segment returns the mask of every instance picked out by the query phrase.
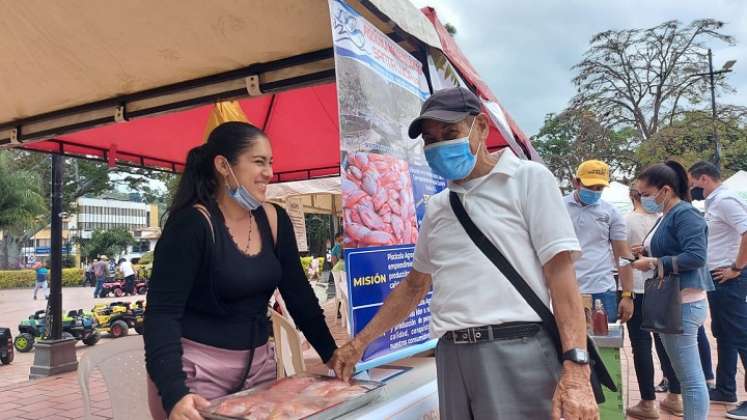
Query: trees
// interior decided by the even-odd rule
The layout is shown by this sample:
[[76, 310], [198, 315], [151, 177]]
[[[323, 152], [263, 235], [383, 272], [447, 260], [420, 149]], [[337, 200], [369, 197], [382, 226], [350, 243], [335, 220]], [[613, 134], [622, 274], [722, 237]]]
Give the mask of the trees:
[[135, 243], [135, 239], [129, 231], [123, 228], [114, 228], [116, 229], [94, 231], [90, 240], [84, 242], [81, 248], [81, 256], [84, 258], [94, 258], [100, 255], [106, 255], [115, 258], [128, 248], [126, 247]]
[[457, 32], [457, 31], [456, 27], [452, 24], [447, 22], [447, 23], [444, 24], [444, 27], [449, 34], [453, 37], [456, 36]]
[[[13, 174], [26, 174], [24, 186], [29, 192], [33, 191], [41, 197], [41, 206], [33, 206], [34, 212], [33, 217], [26, 217], [24, 222], [18, 222], [4, 228], [0, 227], [4, 232], [1, 263], [5, 261], [4, 266], [14, 265], [11, 260], [16, 258], [20, 253], [22, 245], [41, 229], [50, 223], [50, 210], [49, 197], [51, 197], [51, 161], [48, 154], [12, 149], [0, 152], [3, 159], [0, 163], [1, 169]], [[95, 195], [111, 189], [113, 185], [109, 179], [107, 168], [105, 164], [66, 157], [65, 162], [65, 176], [63, 184], [63, 212], [71, 213], [75, 211], [75, 204], [78, 197], [89, 194]]]
[[[687, 166], [699, 160], [709, 159], [712, 155], [714, 148], [712, 136], [712, 122], [711, 113], [704, 111], [690, 111], [678, 118], [670, 125], [659, 130], [647, 143], [643, 144], [637, 152], [638, 158], [642, 167], [671, 158], [675, 158]], [[720, 122], [717, 126], [722, 145], [722, 168], [724, 175], [728, 176], [740, 170], [747, 170], [747, 116], [741, 109], [732, 107], [722, 107], [719, 117]]]
[[[23, 180], [12, 182], [20, 183], [22, 187], [12, 187], [13, 191], [24, 192], [28, 197], [37, 195], [42, 205], [27, 207], [28, 212], [33, 210], [34, 215], [30, 215], [22, 208], [24, 202], [0, 191], [0, 200], [6, 207], [4, 213], [19, 216], [0, 222], [0, 229], [3, 233], [0, 249], [0, 266], [8, 267], [20, 253], [21, 246], [37, 232], [50, 223], [50, 214], [49, 198], [51, 194], [51, 163], [49, 155], [17, 149], [0, 151], [0, 175], [6, 184], [13, 180], [2, 174], [11, 174]], [[117, 183], [124, 183], [131, 189], [137, 191], [149, 202], [165, 203], [168, 195], [151, 187], [150, 182], [154, 178], [168, 184], [176, 176], [171, 174], [157, 173], [148, 170], [119, 167], [110, 170], [105, 162], [94, 162], [81, 159], [65, 158], [65, 175], [63, 185], [63, 212], [75, 213], [77, 198], [84, 196], [97, 196], [114, 189]], [[118, 182], [109, 174], [120, 174]]]
[[[643, 166], [669, 158], [675, 158], [687, 164], [702, 159], [710, 159], [714, 150], [712, 135], [713, 121], [705, 108], [710, 108], [709, 81], [700, 74], [708, 71], [707, 43], [735, 43], [731, 36], [722, 32], [724, 23], [713, 19], [698, 19], [687, 25], [672, 20], [647, 29], [610, 30], [594, 35], [582, 61], [573, 67], [577, 73], [573, 80], [578, 92], [571, 100], [568, 110], [548, 117], [542, 130], [533, 138], [535, 147], [557, 177], [566, 182], [570, 178], [577, 164], [587, 158], [597, 158], [610, 163], [612, 177], [621, 180], [632, 177]], [[720, 104], [717, 126], [722, 145], [722, 158], [726, 174], [747, 166], [746, 108]], [[716, 87], [720, 92], [733, 90], [722, 73], [715, 78]]]
[[16, 259], [19, 254], [19, 243], [16, 239], [22, 235], [24, 228], [35, 225], [47, 207], [47, 202], [40, 189], [38, 176], [31, 171], [19, 170], [10, 166], [10, 156], [0, 153], [0, 230], [3, 234], [2, 241], [2, 255], [0, 259], [0, 267], [7, 268], [17, 265]]
[[591, 111], [575, 109], [570, 109], [558, 114], [550, 114], [546, 117], [544, 125], [538, 134], [532, 137], [533, 146], [543, 158], [547, 166], [561, 181], [561, 186], [565, 189], [569, 188], [569, 182], [574, 177], [578, 165], [585, 160], [596, 159], [604, 161], [610, 165], [610, 172], [612, 177], [623, 181], [630, 177], [636, 166], [636, 159], [635, 148], [640, 142], [635, 129], [627, 128], [613, 130], [602, 125]]
[[[578, 73], [573, 81], [579, 91], [572, 101], [572, 107], [593, 110], [599, 117], [601, 123], [612, 127], [625, 126], [635, 127], [644, 141], [654, 136], [661, 127], [673, 124], [677, 118], [700, 102], [708, 87], [707, 81], [696, 73], [708, 72], [706, 41], [717, 41], [733, 44], [735, 38], [720, 32], [725, 23], [711, 19], [699, 19], [686, 26], [677, 21], [669, 21], [647, 29], [611, 30], [594, 35], [581, 63], [573, 67]], [[720, 74], [716, 79], [717, 88], [721, 90], [732, 90], [724, 76]]]

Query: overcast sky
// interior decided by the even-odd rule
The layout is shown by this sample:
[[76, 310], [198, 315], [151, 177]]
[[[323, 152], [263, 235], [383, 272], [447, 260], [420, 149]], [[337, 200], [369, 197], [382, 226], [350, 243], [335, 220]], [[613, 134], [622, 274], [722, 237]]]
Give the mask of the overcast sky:
[[674, 19], [687, 23], [700, 18], [715, 18], [727, 23], [722, 32], [735, 36], [737, 45], [732, 48], [722, 43], [713, 44], [714, 67], [718, 69], [729, 59], [739, 60], [729, 78], [737, 93], [716, 100], [747, 106], [747, 0], [537, 0], [520, 2], [504, 0], [493, 1], [477, 0], [412, 0], [417, 7], [431, 6], [436, 9], [441, 21], [452, 23], [457, 29], [456, 41], [501, 102], [528, 135], [535, 135], [541, 127], [546, 114], [563, 110], [575, 91], [571, 83], [574, 73], [570, 68], [580, 60], [594, 34], [611, 29], [647, 28]]

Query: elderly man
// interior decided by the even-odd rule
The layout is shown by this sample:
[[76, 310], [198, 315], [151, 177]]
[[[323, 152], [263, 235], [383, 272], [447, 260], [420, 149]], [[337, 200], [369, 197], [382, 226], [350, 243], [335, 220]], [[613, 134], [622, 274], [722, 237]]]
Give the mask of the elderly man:
[[[390, 294], [377, 314], [360, 334], [336, 352], [332, 364], [338, 376], [348, 379], [367, 345], [407, 317], [432, 287], [430, 335], [439, 338], [436, 357], [441, 418], [446, 419], [545, 418], [598, 419], [597, 408], [589, 381], [590, 371], [586, 346], [586, 330], [582, 302], [575, 279], [573, 260], [580, 249], [554, 177], [543, 165], [518, 159], [508, 148], [497, 154], [487, 152], [488, 118], [482, 113], [479, 99], [466, 88], [452, 88], [436, 92], [424, 103], [420, 116], [411, 123], [409, 134], [413, 139], [422, 134], [428, 166], [449, 181], [448, 189], [429, 199], [416, 248], [413, 270]], [[504, 255], [545, 304], [552, 305], [560, 332], [564, 363], [560, 363], [553, 341], [540, 326], [540, 319], [509, 281], [470, 239], [450, 207], [449, 190], [457, 193], [474, 222]]]
[[[694, 164], [689, 170], [693, 200], [705, 200], [705, 216], [708, 226], [708, 263], [715, 285], [715, 290], [709, 294], [713, 334], [717, 342], [718, 360], [716, 376], [716, 389], [711, 391], [710, 400], [717, 403], [733, 403], [737, 401], [736, 375], [737, 371], [737, 356], [741, 357], [743, 364], [747, 364], [747, 204], [734, 193], [721, 183], [720, 169], [712, 163], [702, 161]], [[739, 419], [747, 419], [747, 402], [743, 402], [738, 408], [726, 414], [728, 418]]]
[[584, 162], [579, 166], [573, 183], [575, 190], [564, 198], [570, 216], [582, 248], [582, 257], [575, 263], [576, 275], [581, 293], [591, 295], [593, 301], [601, 301], [607, 313], [609, 322], [615, 322], [618, 317], [617, 288], [613, 273], [617, 266], [622, 289], [622, 298], [619, 304], [619, 314], [622, 322], [627, 322], [632, 316], [634, 307], [633, 302], [633, 271], [630, 265], [634, 256], [627, 241], [627, 230], [625, 221], [615, 207], [601, 199], [603, 189], [609, 186], [609, 172], [608, 165], [598, 160], [590, 160]]

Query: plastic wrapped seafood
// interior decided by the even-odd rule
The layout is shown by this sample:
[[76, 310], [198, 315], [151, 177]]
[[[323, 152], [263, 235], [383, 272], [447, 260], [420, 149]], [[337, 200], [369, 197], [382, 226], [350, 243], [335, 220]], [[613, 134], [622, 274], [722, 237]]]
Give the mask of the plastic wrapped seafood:
[[303, 419], [362, 396], [378, 386], [351, 384], [332, 378], [312, 375], [300, 375], [282, 379], [274, 383], [262, 385], [256, 389], [242, 392], [216, 400], [204, 414], [207, 418], [222, 419], [245, 419], [249, 420], [272, 419]]

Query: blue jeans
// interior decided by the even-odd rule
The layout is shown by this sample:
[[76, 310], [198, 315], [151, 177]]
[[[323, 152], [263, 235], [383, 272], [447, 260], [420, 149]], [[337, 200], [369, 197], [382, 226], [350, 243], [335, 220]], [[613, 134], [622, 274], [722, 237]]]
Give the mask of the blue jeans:
[[[701, 365], [706, 381], [713, 380], [714, 376], [712, 366], [711, 351], [707, 336], [704, 328], [702, 324], [698, 330], [698, 335], [697, 339]], [[679, 382], [661, 342], [661, 338], [657, 338], [656, 347], [660, 360], [662, 369], [664, 376], [668, 381], [668, 389], [670, 393], [677, 394], [681, 394], [681, 390]]]
[[707, 420], [710, 401], [708, 390], [700, 359], [698, 344], [698, 330], [707, 317], [707, 301], [704, 299], [699, 301], [682, 305], [682, 315], [683, 333], [678, 335], [670, 334], [660, 334], [661, 340], [668, 355], [675, 373], [680, 383], [684, 408], [684, 420]]
[[747, 366], [747, 271], [739, 277], [721, 284], [715, 282], [715, 290], [708, 294], [710, 303], [712, 322], [712, 331], [717, 343], [718, 359], [716, 377], [716, 388], [725, 395], [736, 397], [737, 388], [736, 379], [738, 357], [741, 358], [743, 366]]
[[596, 300], [600, 300], [603, 305], [608, 317], [608, 322], [613, 323], [617, 321], [618, 315], [618, 310], [617, 291], [609, 291], [607, 292], [592, 294], [592, 301], [595, 305]]
[[102, 292], [105, 279], [106, 278], [96, 278], [96, 283], [94, 293], [94, 298], [96, 298], [100, 297], [100, 293]]
[[708, 337], [705, 330], [705, 326], [701, 326], [698, 331], [698, 343], [701, 363], [705, 378], [707, 381], [711, 381], [715, 379], [712, 364], [711, 349]]

